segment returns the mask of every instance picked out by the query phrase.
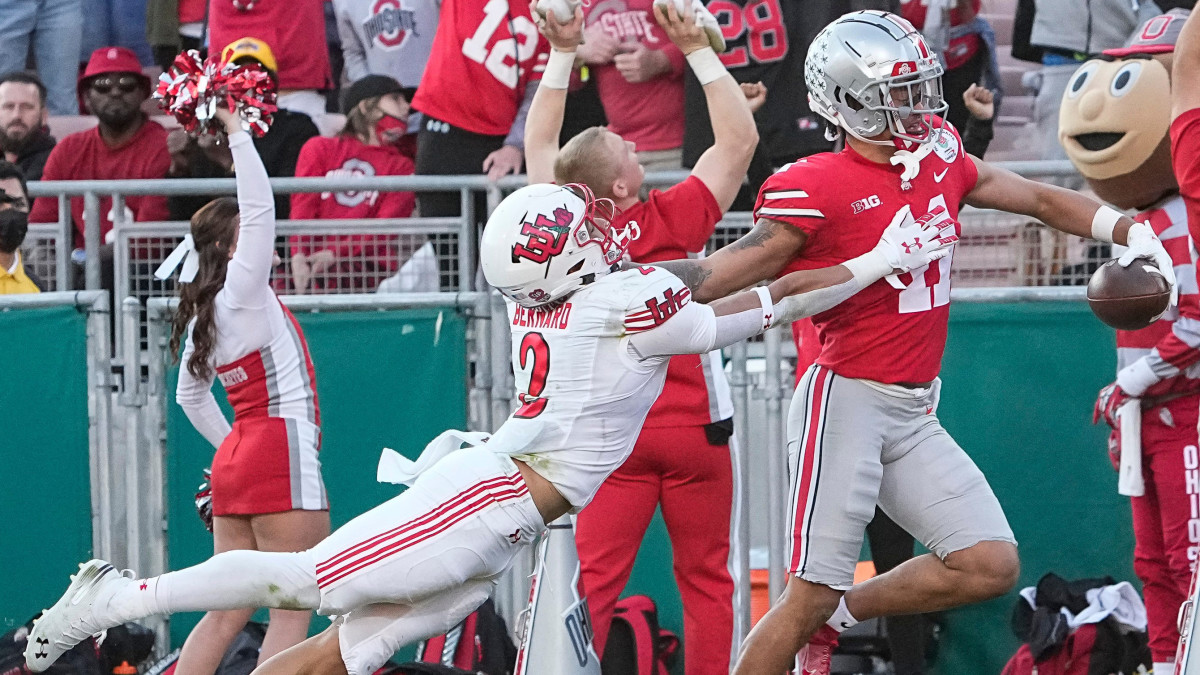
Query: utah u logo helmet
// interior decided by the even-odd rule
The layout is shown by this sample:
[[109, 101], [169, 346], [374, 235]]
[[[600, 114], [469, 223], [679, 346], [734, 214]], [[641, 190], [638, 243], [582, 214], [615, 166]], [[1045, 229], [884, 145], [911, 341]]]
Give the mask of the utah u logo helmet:
[[557, 207], [552, 214], [553, 220], [542, 214], [538, 214], [534, 222], [524, 221], [520, 235], [529, 237], [524, 243], [514, 244], [512, 251], [512, 261], [516, 263], [523, 259], [540, 264], [546, 263], [550, 258], [563, 252], [569, 233], [569, 227], [575, 215], [565, 207]]

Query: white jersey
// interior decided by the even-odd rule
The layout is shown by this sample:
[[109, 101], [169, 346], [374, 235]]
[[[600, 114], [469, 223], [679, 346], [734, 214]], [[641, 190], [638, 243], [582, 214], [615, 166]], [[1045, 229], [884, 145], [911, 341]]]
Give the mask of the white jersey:
[[510, 301], [508, 307], [513, 347], [512, 357], [520, 407], [494, 435], [488, 445], [522, 461], [553, 484], [577, 512], [589, 503], [604, 480], [629, 457], [648, 413], [663, 388], [670, 356], [652, 356], [641, 361], [632, 356], [625, 341], [628, 335], [658, 327], [690, 301], [690, 292], [677, 276], [659, 268], [643, 267], [608, 275], [572, 294], [566, 302], [545, 310], [523, 308]]

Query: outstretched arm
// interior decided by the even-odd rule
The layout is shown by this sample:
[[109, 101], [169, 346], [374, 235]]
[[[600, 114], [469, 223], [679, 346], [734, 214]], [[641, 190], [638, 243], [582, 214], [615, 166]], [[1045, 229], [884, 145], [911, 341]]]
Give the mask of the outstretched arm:
[[531, 5], [531, 13], [552, 48], [545, 70], [534, 95], [525, 123], [524, 153], [528, 183], [555, 183], [554, 165], [559, 149], [559, 142], [570, 78], [573, 70], [577, 47], [581, 44], [583, 32], [583, 11], [578, 7], [572, 20], [561, 24], [554, 12], [548, 12], [545, 20], [536, 12], [536, 0]]
[[1033, 217], [1053, 228], [1074, 235], [1127, 246], [1128, 250], [1118, 259], [1120, 266], [1127, 266], [1138, 258], [1151, 260], [1172, 290], [1172, 305], [1176, 304], [1178, 291], [1172, 260], [1148, 223], [1138, 223], [1093, 199], [1063, 188], [1026, 179], [1006, 170], [997, 168], [971, 156], [978, 170], [977, 186], [967, 195], [965, 202], [973, 206], [996, 209]]
[[1172, 119], [1179, 117], [1183, 113], [1200, 106], [1200, 83], [1196, 76], [1200, 69], [1200, 19], [1197, 18], [1200, 11], [1192, 11], [1177, 40], [1173, 58], [1171, 86], [1172, 90]]
[[954, 232], [955, 223], [942, 208], [915, 220], [910, 216], [898, 217], [884, 232], [879, 242], [871, 251], [838, 265], [818, 269], [793, 272], [764, 287], [741, 293], [709, 306], [687, 303], [672, 317], [652, 329], [630, 335], [628, 341], [631, 354], [641, 360], [655, 356], [705, 352], [741, 341], [776, 325], [787, 323], [831, 309], [863, 289], [891, 274], [921, 268], [947, 255], [957, 238]]
[[702, 259], [691, 259], [660, 262], [654, 264], [675, 273], [690, 289], [698, 302], [710, 302], [775, 276], [794, 258], [799, 254], [807, 238], [806, 234], [796, 227], [766, 218], [760, 218], [751, 231], [735, 242]]
[[[1055, 229], [1086, 238], [1099, 238], [1092, 228], [1093, 221], [1102, 204], [1077, 192], [1052, 185], [1030, 180], [971, 156], [978, 170], [978, 180], [975, 187], [966, 197], [966, 203], [979, 208], [995, 209], [1032, 217]], [[1124, 245], [1127, 241], [1127, 234], [1134, 221], [1128, 217], [1120, 216], [1111, 230], [1107, 240]]]
[[225, 125], [236, 169], [237, 195], [240, 219], [235, 251], [228, 265], [224, 290], [232, 305], [248, 308], [259, 307], [275, 298], [269, 286], [269, 279], [274, 263], [275, 215], [273, 195], [265, 168], [249, 134], [241, 129], [241, 116], [218, 108], [218, 116]]
[[667, 3], [665, 7], [655, 4], [654, 11], [656, 19], [673, 42], [679, 47], [703, 87], [714, 136], [714, 144], [701, 155], [691, 173], [701, 180], [715, 197], [722, 213], [730, 208], [742, 184], [759, 139], [753, 115], [741, 88], [725, 68], [709, 44], [705, 31], [697, 25], [689, 3], [683, 16], [678, 15], [675, 3]]

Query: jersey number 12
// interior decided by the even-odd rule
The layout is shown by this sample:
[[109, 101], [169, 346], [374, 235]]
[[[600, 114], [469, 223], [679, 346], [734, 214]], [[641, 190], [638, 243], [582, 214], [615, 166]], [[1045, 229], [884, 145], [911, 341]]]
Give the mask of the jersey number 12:
[[[490, 0], [484, 7], [484, 18], [473, 35], [462, 43], [462, 53], [468, 58], [482, 65], [500, 82], [512, 89], [517, 89], [520, 78], [521, 62], [530, 60], [535, 54], [539, 36], [537, 27], [529, 18], [519, 15], [511, 16], [508, 0]], [[498, 39], [488, 48], [496, 32], [507, 20], [512, 36], [508, 39]]]

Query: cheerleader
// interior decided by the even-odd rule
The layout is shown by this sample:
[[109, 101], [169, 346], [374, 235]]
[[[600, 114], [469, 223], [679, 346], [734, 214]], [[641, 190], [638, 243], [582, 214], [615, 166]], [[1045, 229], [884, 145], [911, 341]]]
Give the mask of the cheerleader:
[[[308, 549], [330, 533], [329, 508], [319, 463], [320, 421], [314, 369], [300, 326], [276, 296], [268, 281], [276, 263], [274, 202], [267, 174], [240, 115], [221, 109], [216, 115], [224, 126], [236, 167], [237, 199], [222, 197], [207, 204], [191, 218], [190, 234], [157, 273], [168, 276], [182, 258], [180, 302], [174, 319], [170, 345], [173, 354], [185, 342], [176, 399], [196, 429], [216, 448], [211, 474], [212, 526], [215, 554], [237, 549], [290, 552]], [[229, 646], [251, 617], [254, 609], [208, 612], [185, 641], [176, 668], [177, 675], [212, 675]], [[269, 626], [260, 654], [260, 662], [306, 638], [311, 612], [271, 609]], [[211, 392], [213, 378], [219, 379], [235, 412], [231, 427]]]

